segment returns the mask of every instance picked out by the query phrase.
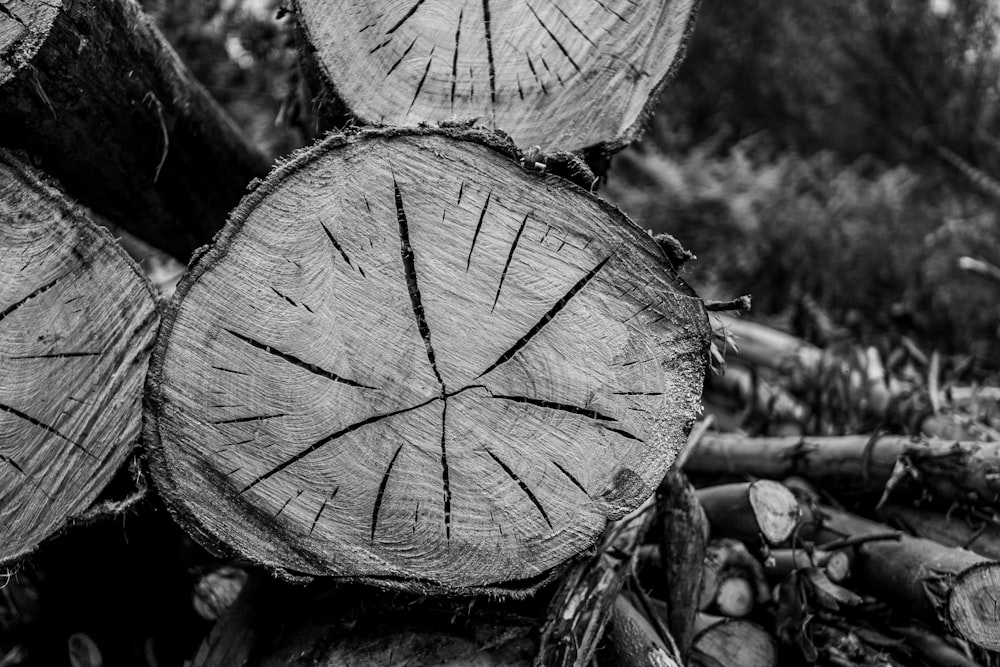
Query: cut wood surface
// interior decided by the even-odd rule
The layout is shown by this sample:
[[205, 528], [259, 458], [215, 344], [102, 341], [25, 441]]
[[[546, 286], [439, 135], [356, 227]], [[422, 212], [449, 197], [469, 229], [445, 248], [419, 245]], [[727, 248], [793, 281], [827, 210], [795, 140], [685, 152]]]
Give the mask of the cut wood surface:
[[798, 476], [839, 492], [860, 492], [881, 493], [898, 465], [905, 465], [920, 484], [942, 500], [963, 502], [994, 507], [1000, 498], [1000, 443], [965, 442], [936, 439], [921, 441], [905, 436], [882, 435], [765, 437], [751, 438], [737, 434], [705, 434], [686, 458], [685, 469], [691, 473], [728, 473], [775, 479]]
[[[1000, 649], [1000, 611], [996, 603], [996, 595], [1000, 581], [1000, 563], [963, 549], [945, 546], [930, 540], [902, 535], [900, 540], [883, 540], [867, 542], [859, 546], [854, 564], [854, 578], [862, 589], [890, 605], [940, 622], [960, 637], [983, 648], [995, 651]], [[823, 526], [817, 536], [818, 541], [887, 533], [888, 527], [835, 509], [823, 507]]]
[[8, 152], [0, 151], [0, 430], [0, 563], [30, 552], [42, 540], [66, 524], [67, 519], [86, 510], [126, 458], [140, 430], [140, 401], [148, 357], [158, 321], [152, 288], [145, 276], [106, 232], [96, 226], [60, 192]]
[[619, 667], [681, 667], [682, 663], [679, 656], [675, 655], [673, 647], [666, 644], [660, 637], [656, 629], [640, 612], [624, 593], [619, 595], [614, 604], [607, 635], [609, 644]]
[[700, 613], [698, 624], [703, 628], [694, 638], [693, 650], [688, 664], [694, 667], [772, 667], [777, 664], [777, 649], [774, 638], [756, 623], [740, 619], [722, 619]]
[[679, 64], [696, 12], [697, 0], [661, 0], [639, 3], [628, 0], [605, 0], [590, 3], [531, 0], [525, 3], [409, 0], [405, 2], [350, 2], [346, 0], [295, 0], [299, 25], [309, 43], [305, 47], [340, 103], [361, 122], [401, 126], [459, 118], [477, 119], [488, 127], [503, 130], [522, 148], [538, 145], [544, 151], [573, 151], [599, 145], [611, 150], [618, 150], [636, 138], [642, 121]]
[[184, 260], [199, 246], [209, 241], [244, 193], [251, 178], [265, 175], [268, 161], [241, 134], [229, 118], [197, 82], [134, 0], [107, 0], [100, 2], [63, 2], [59, 0], [14, 0], [3, 2], [0, 13], [0, 144], [29, 152], [46, 172], [57, 178], [72, 196], [136, 235]]
[[683, 443], [698, 411], [709, 329], [703, 303], [674, 273], [657, 244], [616, 210], [558, 177], [543, 177], [516, 166], [509, 148], [487, 132], [371, 130], [330, 138], [279, 167], [238, 209], [219, 239], [182, 280], [164, 322], [149, 384], [148, 431], [155, 479], [180, 520], [210, 545], [222, 545], [287, 574], [363, 577], [386, 585], [464, 590], [511, 582], [510, 587], [532, 588], [552, 570], [594, 544], [609, 519], [618, 519], [651, 495]]
[[799, 519], [799, 505], [794, 495], [780, 483], [764, 479], [751, 482], [726, 484], [698, 489], [696, 496], [715, 532], [720, 536], [739, 540], [756, 545], [762, 536], [767, 544], [779, 544], [790, 536]]
[[960, 547], [995, 560], [1000, 560], [1000, 525], [995, 518], [978, 518], [965, 515], [959, 511], [944, 513], [928, 509], [919, 509], [897, 504], [889, 504], [879, 510], [880, 518], [919, 537], [933, 540], [943, 545]]

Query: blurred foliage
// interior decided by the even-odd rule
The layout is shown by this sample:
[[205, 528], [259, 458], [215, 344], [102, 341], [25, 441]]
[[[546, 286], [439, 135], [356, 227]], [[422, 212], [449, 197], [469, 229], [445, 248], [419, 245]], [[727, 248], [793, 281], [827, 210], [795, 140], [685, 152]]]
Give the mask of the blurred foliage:
[[750, 291], [756, 317], [791, 315], [806, 296], [863, 340], [906, 334], [944, 351], [970, 352], [997, 369], [1000, 365], [998, 283], [960, 271], [957, 262], [963, 254], [1000, 264], [996, 174], [1000, 175], [1000, 106], [1000, 9], [996, 0], [833, 0], [823, 3], [785, 3], [778, 0], [736, 0], [705, 3], [678, 80], [668, 90], [642, 144], [615, 158], [605, 192], [644, 227], [672, 233], [699, 256], [687, 276], [707, 297], [724, 298]]
[[938, 145], [950, 149], [981, 168], [999, 167], [996, 136], [1000, 128], [1000, 108], [997, 103], [1000, 86], [1000, 17], [996, 0], [833, 0], [821, 3], [745, 0], [718, 2], [704, 1], [685, 65], [661, 104], [660, 127], [684, 128], [680, 136], [673, 132], [655, 132], [657, 142], [697, 144], [729, 128], [733, 141], [766, 130], [780, 147], [809, 153], [830, 148], [849, 162], [870, 155], [892, 163], [936, 156]]
[[304, 144], [303, 134], [296, 125], [302, 105], [292, 30], [288, 18], [279, 18], [280, 0], [142, 0], [142, 4], [186, 64], [247, 134], [269, 155], [275, 158]]

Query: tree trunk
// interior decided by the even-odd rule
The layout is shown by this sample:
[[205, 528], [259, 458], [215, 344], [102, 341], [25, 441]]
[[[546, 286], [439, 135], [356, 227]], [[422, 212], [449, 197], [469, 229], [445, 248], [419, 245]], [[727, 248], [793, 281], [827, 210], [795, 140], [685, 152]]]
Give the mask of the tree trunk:
[[905, 436], [854, 436], [753, 438], [732, 434], [705, 434], [685, 461], [685, 471], [692, 473], [728, 473], [773, 479], [800, 476], [839, 493], [852, 492], [882, 493], [898, 463], [907, 465], [921, 485], [940, 499], [993, 507], [1000, 499], [1000, 443], [956, 442], [937, 440], [921, 442]]
[[628, 0], [606, 0], [588, 4], [531, 2], [517, 7], [501, 2], [440, 5], [414, 0], [401, 6], [374, 1], [359, 7], [350, 1], [295, 0], [297, 19], [307, 51], [307, 69], [318, 70], [337, 109], [345, 108], [362, 123], [404, 126], [455, 119], [477, 120], [488, 127], [503, 130], [522, 148], [538, 146], [544, 151], [576, 151], [592, 147], [615, 152], [635, 139], [660, 92], [676, 73], [696, 14], [697, 0], [662, 0], [637, 4]]
[[158, 318], [152, 288], [145, 276], [106, 232], [93, 224], [79, 208], [10, 153], [0, 152], [0, 304], [0, 564], [28, 553], [42, 540], [64, 526], [71, 517], [82, 513], [95, 499], [125, 459], [139, 433], [142, 384]]
[[218, 231], [252, 178], [265, 175], [268, 165], [263, 155], [248, 143], [228, 117], [195, 80], [134, 0], [104, 0], [100, 2], [63, 2], [59, 0], [13, 0], [0, 15], [0, 144], [28, 151], [80, 201], [141, 238], [183, 260]]
[[151, 373], [148, 436], [155, 479], [180, 520], [210, 545], [219, 544], [286, 574], [362, 577], [383, 585], [461, 591], [498, 587], [510, 592], [530, 590], [550, 577], [549, 571], [594, 545], [609, 519], [620, 519], [652, 493], [683, 443], [697, 413], [709, 330], [703, 304], [675, 274], [658, 245], [617, 211], [565, 181], [524, 171], [510, 160], [510, 148], [489, 133], [426, 129], [369, 131], [330, 138], [277, 169], [239, 208], [211, 251], [200, 257], [181, 283], [164, 323]]
[[[853, 569], [854, 579], [860, 587], [893, 607], [939, 621], [961, 638], [989, 650], [1000, 650], [1000, 611], [995, 604], [996, 592], [1000, 583], [1000, 563], [963, 549], [947, 547], [930, 540], [903, 535], [899, 540], [882, 540], [863, 543], [858, 547]], [[823, 507], [823, 526], [817, 535], [817, 542], [887, 532], [889, 527], [837, 510]]]

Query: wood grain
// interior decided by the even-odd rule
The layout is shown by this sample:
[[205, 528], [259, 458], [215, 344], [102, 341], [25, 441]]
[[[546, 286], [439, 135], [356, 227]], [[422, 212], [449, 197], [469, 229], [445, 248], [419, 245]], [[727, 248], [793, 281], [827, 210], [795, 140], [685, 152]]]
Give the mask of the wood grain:
[[701, 301], [676, 277], [656, 244], [616, 210], [561, 179], [541, 177], [521, 169], [482, 132], [376, 131], [330, 138], [282, 166], [239, 208], [214, 248], [197, 262], [179, 287], [164, 328], [150, 385], [150, 440], [157, 482], [180, 516], [205, 536], [269, 566], [288, 572], [376, 579], [384, 584], [465, 589], [515, 581], [531, 583], [593, 544], [608, 520], [621, 517], [651, 494], [673, 459], [698, 409], [708, 325]]
[[89, 506], [127, 456], [140, 430], [140, 396], [158, 319], [151, 284], [106, 231], [97, 227], [52, 186], [10, 154], [0, 150], [0, 563], [22, 556]]
[[599, 145], [616, 151], [634, 139], [646, 111], [677, 69], [696, 13], [697, 0], [666, 0], [638, 3], [631, 0], [521, 0], [517, 2], [438, 0], [412, 0], [354, 3], [345, 1], [296, 0], [297, 14], [313, 60], [339, 99], [361, 122], [401, 126], [457, 118], [477, 118], [486, 127], [503, 129], [523, 148], [538, 144], [544, 151], [576, 150]]

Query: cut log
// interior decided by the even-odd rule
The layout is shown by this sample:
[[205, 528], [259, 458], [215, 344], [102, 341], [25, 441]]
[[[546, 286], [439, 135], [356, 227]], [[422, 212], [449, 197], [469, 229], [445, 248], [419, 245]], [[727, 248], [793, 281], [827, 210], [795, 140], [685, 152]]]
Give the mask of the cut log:
[[618, 519], [650, 497], [677, 453], [698, 412], [709, 330], [703, 303], [675, 274], [658, 246], [621, 213], [564, 180], [525, 171], [510, 160], [510, 147], [484, 131], [374, 130], [329, 139], [278, 168], [237, 210], [214, 247], [184, 277], [164, 322], [149, 383], [148, 436], [155, 480], [179, 519], [210, 545], [221, 545], [284, 573], [365, 578], [389, 586], [467, 590], [504, 584], [504, 590], [530, 589], [548, 578], [552, 569], [593, 546], [609, 519]]
[[779, 544], [790, 536], [799, 518], [799, 505], [793, 494], [781, 484], [770, 480], [758, 480], [753, 482], [727, 484], [699, 489], [696, 495], [715, 533], [722, 537], [732, 538], [751, 544], [759, 544], [762, 536], [767, 544]]
[[307, 42], [309, 69], [317, 69], [329, 88], [329, 96], [363, 123], [403, 126], [454, 119], [477, 119], [510, 135], [519, 147], [539, 146], [544, 151], [574, 151], [597, 146], [614, 152], [634, 140], [658, 95], [675, 73], [693, 24], [697, 0], [662, 0], [640, 3], [624, 0], [604, 0], [594, 3], [543, 3], [533, 0], [519, 6], [485, 0], [480, 3], [369, 2], [361, 6], [347, 0], [296, 0], [297, 20]]
[[[945, 627], [967, 641], [990, 650], [1000, 649], [1000, 611], [996, 604], [996, 592], [1000, 586], [1000, 563], [963, 549], [943, 546], [934, 541], [902, 535], [898, 541], [883, 540], [867, 542], [858, 546], [854, 566], [854, 579], [860, 587], [893, 607], [943, 623]], [[818, 540], [825, 540], [889, 532], [886, 526], [837, 510], [823, 507], [823, 526], [817, 536]]]
[[937, 439], [923, 442], [904, 436], [856, 436], [749, 438], [734, 434], [705, 434], [686, 458], [685, 470], [690, 473], [727, 473], [774, 479], [797, 475], [839, 493], [882, 493], [898, 465], [907, 465], [921, 485], [941, 500], [977, 504], [992, 507], [1000, 500], [1000, 443], [949, 441]]
[[751, 667], [774, 667], [777, 663], [777, 648], [774, 638], [760, 626], [750, 621], [739, 619], [725, 619], [699, 614], [699, 624], [702, 628], [695, 637], [692, 654], [689, 663], [693, 667], [726, 667], [730, 666]]
[[958, 511], [947, 514], [928, 509], [918, 509], [896, 504], [890, 504], [881, 508], [879, 512], [882, 519], [919, 537], [932, 540], [946, 546], [960, 547], [994, 560], [1000, 560], [1000, 525], [995, 520], [975, 518], [965, 515]]
[[0, 145], [26, 150], [77, 199], [129, 231], [181, 259], [212, 238], [245, 191], [250, 179], [266, 174], [268, 160], [242, 136], [237, 128], [192, 76], [134, 0], [107, 0], [100, 2], [64, 2], [60, 0], [17, 0], [5, 3], [0, 15]]
[[765, 568], [765, 572], [772, 581], [781, 582], [789, 575], [798, 570], [815, 567], [821, 568], [831, 582], [842, 583], [850, 576], [852, 556], [850, 552], [843, 550], [828, 551], [817, 549], [810, 552], [802, 548], [789, 548], [787, 549], [775, 549], [770, 552], [770, 558]]
[[0, 413], [0, 562], [10, 561], [29, 552], [90, 505], [126, 459], [140, 431], [141, 397], [147, 362], [158, 319], [151, 284], [106, 231], [100, 229], [54, 187], [12, 155], [0, 150]]
[[755, 559], [741, 542], [731, 539], [716, 539], [707, 546], [703, 564], [701, 596], [697, 603], [698, 609], [732, 617], [745, 616], [759, 603], [764, 603], [770, 600], [770, 590], [761, 564]]

